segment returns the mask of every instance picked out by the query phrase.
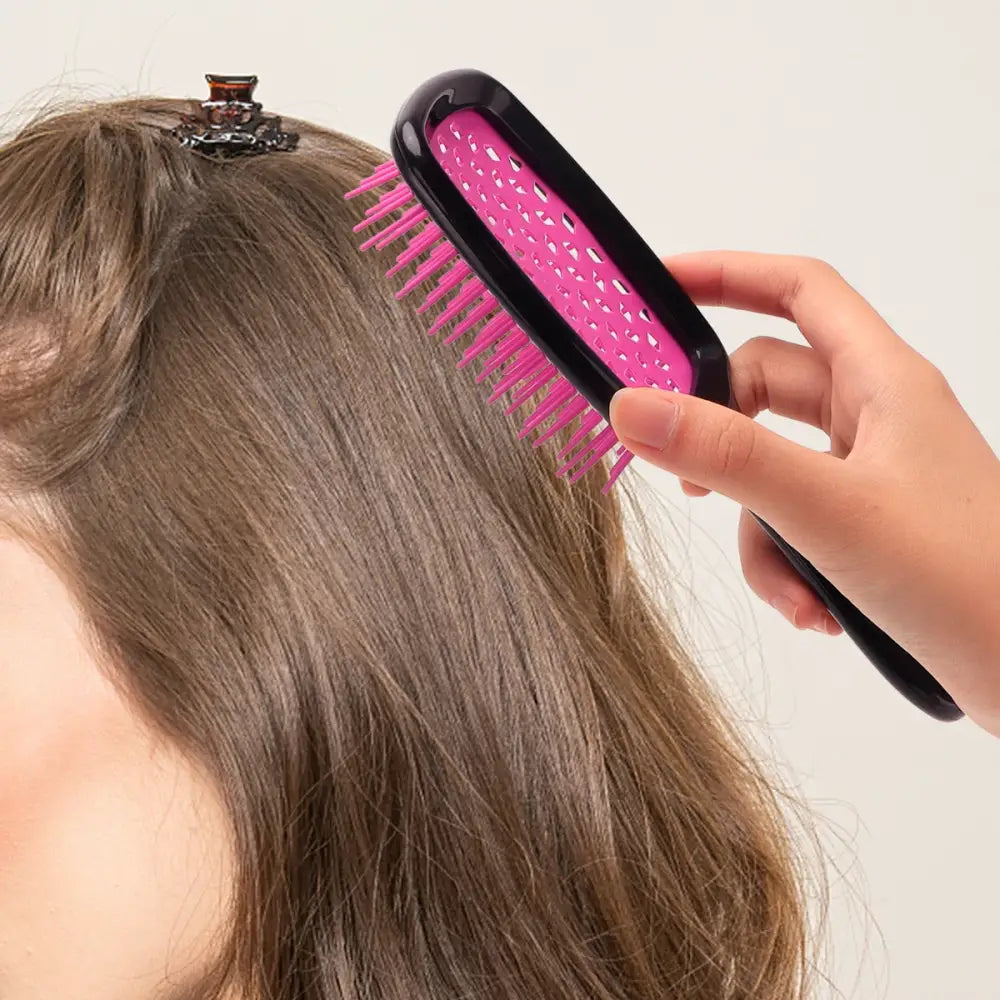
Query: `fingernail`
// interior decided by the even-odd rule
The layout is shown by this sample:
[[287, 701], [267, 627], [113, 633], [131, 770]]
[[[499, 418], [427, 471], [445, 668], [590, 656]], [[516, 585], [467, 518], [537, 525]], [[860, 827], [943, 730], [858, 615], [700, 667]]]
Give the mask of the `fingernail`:
[[828, 613], [824, 612], [819, 620], [810, 626], [811, 629], [817, 632], [829, 635], [839, 635], [840, 631], [840, 627], [834, 618]]
[[771, 606], [777, 611], [793, 625], [797, 627], [796, 617], [797, 611], [796, 606], [792, 600], [784, 596], [778, 596], [771, 601]]
[[677, 414], [677, 404], [672, 394], [661, 389], [620, 389], [612, 399], [611, 408], [612, 422], [619, 436], [635, 443], [662, 450], [668, 444], [676, 424]]

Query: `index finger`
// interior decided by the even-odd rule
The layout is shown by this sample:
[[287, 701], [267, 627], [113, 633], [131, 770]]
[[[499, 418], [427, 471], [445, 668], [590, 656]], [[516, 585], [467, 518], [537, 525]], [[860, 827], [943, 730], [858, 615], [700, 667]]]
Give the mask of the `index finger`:
[[666, 258], [663, 263], [697, 304], [721, 306], [781, 317], [795, 322], [808, 342], [829, 360], [845, 351], [864, 350], [868, 355], [885, 352], [898, 346], [901, 340], [869, 303], [829, 265], [811, 258], [732, 251], [715, 251], [686, 254]]

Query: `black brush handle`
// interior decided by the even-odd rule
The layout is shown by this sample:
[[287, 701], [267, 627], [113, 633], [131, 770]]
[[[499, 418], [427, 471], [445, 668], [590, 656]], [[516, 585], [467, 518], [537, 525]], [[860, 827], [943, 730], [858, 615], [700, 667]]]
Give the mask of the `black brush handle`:
[[[507, 251], [436, 160], [428, 139], [432, 128], [457, 111], [469, 108], [486, 117], [525, 160], [534, 165], [547, 186], [561, 194], [609, 257], [620, 266], [634, 292], [666, 328], [690, 361], [694, 375], [691, 393], [724, 406], [731, 402], [728, 358], [723, 345], [703, 314], [602, 190], [514, 95], [492, 77], [474, 70], [458, 70], [429, 80], [414, 92], [401, 109], [391, 136], [392, 156], [422, 206], [513, 319], [595, 410], [607, 420], [611, 398], [624, 384], [599, 355], [592, 350]], [[765, 531], [871, 662], [905, 697], [935, 719], [954, 720], [963, 715], [949, 695], [918, 662], [855, 608], [808, 562], [765, 524]]]
[[812, 564], [793, 548], [770, 526], [754, 514], [761, 527], [797, 572], [813, 590], [845, 632], [889, 682], [908, 700], [933, 718], [943, 721], [953, 721], [961, 718], [964, 714], [940, 683], [905, 650], [861, 612], [822, 575]]

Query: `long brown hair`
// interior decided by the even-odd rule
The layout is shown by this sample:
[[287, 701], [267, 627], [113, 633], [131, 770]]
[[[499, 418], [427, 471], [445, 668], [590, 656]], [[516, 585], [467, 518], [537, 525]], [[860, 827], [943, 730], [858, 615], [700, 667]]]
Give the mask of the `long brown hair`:
[[350, 229], [360, 211], [341, 197], [383, 158], [356, 140], [297, 120], [299, 150], [218, 164], [182, 148], [163, 131], [190, 103], [138, 98], [42, 113], [0, 149], [0, 469], [18, 529], [59, 566], [81, 603], [107, 667], [144, 714], [209, 772], [227, 803], [237, 867], [230, 935], [220, 946], [219, 981], [266, 1000], [434, 1000], [478, 996], [508, 1000], [797, 1000], [805, 995], [808, 963], [805, 907], [778, 799], [646, 590], [628, 556], [619, 498], [601, 495], [599, 472], [572, 487], [554, 477], [554, 450], [517, 443], [510, 422], [425, 334], [410, 305], [396, 304], [375, 260], [359, 255]]

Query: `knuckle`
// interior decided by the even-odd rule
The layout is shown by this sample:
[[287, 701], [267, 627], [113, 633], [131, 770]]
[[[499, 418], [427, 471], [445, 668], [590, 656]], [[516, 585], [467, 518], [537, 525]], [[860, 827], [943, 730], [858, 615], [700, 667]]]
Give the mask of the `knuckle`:
[[929, 361], [922, 359], [920, 381], [922, 391], [932, 394], [937, 397], [950, 397], [952, 393], [952, 388], [947, 378], [941, 370]]
[[780, 350], [787, 342], [771, 336], [755, 336], [748, 340], [731, 355], [731, 362], [741, 362], [751, 364], [756, 364], [761, 362], [772, 354], [776, 349]]
[[767, 384], [765, 369], [769, 355], [774, 349], [775, 339], [766, 337], [756, 337], [743, 344], [730, 358], [731, 388], [732, 395], [738, 409], [752, 418], [768, 407]]
[[907, 350], [909, 356], [901, 357], [896, 373], [896, 377], [882, 382], [874, 393], [872, 402], [886, 412], [897, 414], [909, 412], [916, 401], [921, 411], [932, 411], [936, 405], [946, 404], [954, 400], [954, 392], [947, 378], [941, 370], [921, 356]]
[[828, 262], [820, 258], [812, 257], [804, 257], [802, 263], [802, 270], [807, 273], [809, 277], [827, 279], [840, 278], [840, 273]]
[[778, 299], [789, 314], [794, 313], [796, 303], [803, 291], [808, 288], [830, 283], [841, 279], [837, 271], [828, 263], [818, 258], [803, 256], [787, 258], [782, 281], [778, 294]]
[[719, 428], [713, 451], [714, 460], [713, 464], [716, 472], [725, 478], [742, 474], [752, 463], [755, 447], [755, 434], [749, 421], [733, 413]]

